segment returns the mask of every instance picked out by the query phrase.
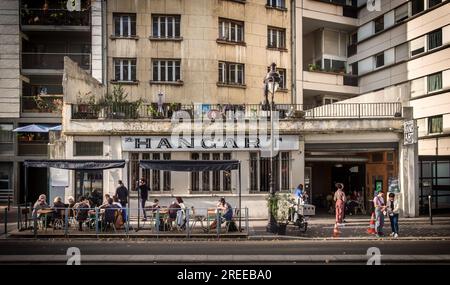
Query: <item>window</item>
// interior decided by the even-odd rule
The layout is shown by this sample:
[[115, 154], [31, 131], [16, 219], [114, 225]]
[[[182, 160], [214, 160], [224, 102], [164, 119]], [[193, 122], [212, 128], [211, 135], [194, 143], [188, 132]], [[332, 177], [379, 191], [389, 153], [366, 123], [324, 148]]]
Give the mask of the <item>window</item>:
[[163, 60], [155, 59], [151, 62], [153, 62], [153, 81], [168, 82], [173, 82], [180, 81], [181, 79], [181, 61], [179, 60]]
[[222, 40], [232, 42], [244, 42], [244, 24], [243, 22], [226, 19], [219, 19], [219, 39]]
[[114, 59], [114, 63], [115, 79], [117, 81], [136, 81], [136, 59]]
[[439, 29], [428, 34], [428, 50], [431, 50], [438, 47], [442, 46], [442, 29]]
[[425, 51], [425, 42], [424, 37], [420, 37], [422, 38], [415, 39], [410, 42], [410, 45], [411, 57], [422, 53]]
[[442, 89], [442, 72], [440, 72], [428, 76], [427, 81], [428, 88], [428, 92], [432, 92], [437, 91]]
[[429, 8], [433, 7], [441, 3], [443, 1], [441, 0], [428, 0], [428, 8]]
[[219, 83], [235, 85], [243, 85], [245, 84], [244, 75], [244, 64], [235, 63], [223, 62], [219, 62]]
[[166, 39], [175, 38], [180, 38], [180, 15], [152, 15], [152, 36], [155, 38], [168, 38]]
[[[269, 192], [270, 188], [270, 165], [271, 161], [270, 157], [262, 157], [256, 152], [251, 152], [250, 155], [249, 169], [250, 177], [250, 191]], [[284, 190], [290, 190], [290, 152], [281, 152], [273, 158], [273, 169], [274, 185], [275, 191]]]
[[436, 116], [428, 118], [428, 132], [429, 134], [442, 133], [443, 129], [443, 119], [442, 115], [438, 115], [440, 116]]
[[323, 101], [323, 105], [326, 105], [335, 103], [339, 101], [338, 99], [330, 98], [324, 98]]
[[384, 66], [384, 53], [381, 53], [375, 56], [375, 68], [378, 68]]
[[286, 34], [285, 29], [275, 28], [271, 27], [269, 28], [268, 29], [268, 47], [273, 48], [278, 48], [283, 49], [286, 47], [285, 40], [286, 36], [284, 35]]
[[[224, 191], [231, 191], [231, 171], [205, 171], [201, 172], [191, 172], [191, 191], [196, 192]], [[200, 160], [198, 159], [207, 160], [231, 160], [231, 153], [191, 153], [191, 160]]]
[[[13, 128], [13, 124], [0, 124], [0, 144], [5, 143], [12, 143], [13, 141], [13, 131], [12, 133]], [[1, 148], [1, 144], [0, 146]]]
[[285, 4], [285, 0], [267, 0], [267, 6], [271, 7], [284, 9], [286, 8]]
[[412, 0], [411, 3], [411, 15], [413, 16], [423, 11], [424, 11], [424, 0]]
[[121, 37], [131, 37], [136, 36], [136, 15], [134, 14], [113, 14], [114, 26], [114, 36]]
[[[150, 170], [152, 171], [151, 188], [150, 186], [151, 191], [159, 191], [162, 189], [160, 188], [161, 182], [161, 171], [159, 170]], [[152, 159], [155, 160], [160, 160], [160, 153], [153, 153], [152, 155]]]
[[[287, 89], [286, 76], [286, 69], [280, 68], [276, 68], [276, 71], [279, 73], [280, 77], [279, 89]], [[267, 69], [268, 73], [270, 71], [270, 67], [268, 67]]]
[[74, 142], [74, 156], [103, 156], [103, 142]]
[[[163, 191], [171, 191], [171, 172], [169, 171], [163, 171]], [[171, 154], [169, 153], [163, 153], [163, 160], [171, 160]]]
[[382, 16], [374, 20], [375, 33], [377, 33], [383, 30], [384, 28], [384, 16]]
[[405, 4], [395, 9], [395, 23], [398, 23], [408, 18], [408, 3]]

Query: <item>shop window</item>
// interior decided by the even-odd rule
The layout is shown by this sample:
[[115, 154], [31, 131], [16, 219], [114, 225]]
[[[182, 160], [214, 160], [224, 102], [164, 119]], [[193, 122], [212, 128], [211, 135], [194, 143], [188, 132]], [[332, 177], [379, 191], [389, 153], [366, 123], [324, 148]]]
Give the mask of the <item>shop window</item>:
[[[270, 166], [271, 161], [270, 157], [262, 157], [258, 155], [259, 154], [255, 152], [250, 154], [249, 168], [250, 178], [250, 191], [268, 192], [270, 189], [270, 180], [271, 170]], [[281, 152], [273, 158], [273, 167], [272, 171], [274, 182], [274, 190], [277, 191], [283, 190], [286, 191], [290, 190], [290, 152]]]
[[[151, 191], [160, 191], [161, 189], [161, 171], [159, 170], [152, 170], [152, 179], [151, 188], [150, 186]], [[160, 153], [153, 153], [152, 155], [152, 159], [155, 160], [160, 160], [161, 158]]]
[[[163, 171], [163, 191], [171, 191], [171, 171]], [[163, 160], [171, 160], [171, 154], [169, 153], [163, 153]]]
[[391, 162], [394, 161], [394, 153], [392, 152], [388, 152], [387, 155], [387, 161]]
[[81, 196], [88, 198], [92, 202], [92, 207], [101, 205], [103, 198], [103, 171], [99, 170], [81, 171], [77, 170], [75, 173], [75, 198], [78, 202]]
[[[231, 191], [231, 171], [205, 171], [201, 172], [191, 172], [191, 191], [196, 192], [223, 191]], [[198, 159], [207, 160], [231, 160], [231, 153], [191, 153], [191, 160], [200, 160]]]

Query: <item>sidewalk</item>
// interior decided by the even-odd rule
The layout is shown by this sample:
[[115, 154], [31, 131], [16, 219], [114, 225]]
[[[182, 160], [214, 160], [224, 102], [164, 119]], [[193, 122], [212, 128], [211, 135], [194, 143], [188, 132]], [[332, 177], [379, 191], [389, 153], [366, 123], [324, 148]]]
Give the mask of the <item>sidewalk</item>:
[[[267, 220], [250, 221], [250, 229], [249, 238], [253, 240], [264, 239], [321, 239], [336, 239], [357, 240], [378, 239], [374, 235], [366, 233], [370, 222], [370, 217], [357, 216], [346, 218], [346, 223], [339, 227], [340, 233], [337, 237], [333, 237], [334, 223], [334, 217], [320, 216], [311, 218], [308, 223], [308, 228], [305, 233], [301, 231], [295, 225], [288, 225], [286, 234], [285, 236], [269, 233], [266, 230]], [[399, 220], [399, 239], [407, 239], [411, 240], [426, 239], [450, 239], [450, 217], [442, 216], [440, 217], [433, 217], [433, 225], [430, 225], [430, 221], [428, 217], [411, 218], [404, 218]], [[382, 239], [392, 239], [389, 235], [391, 232], [389, 219], [385, 219], [384, 232], [386, 236]]]

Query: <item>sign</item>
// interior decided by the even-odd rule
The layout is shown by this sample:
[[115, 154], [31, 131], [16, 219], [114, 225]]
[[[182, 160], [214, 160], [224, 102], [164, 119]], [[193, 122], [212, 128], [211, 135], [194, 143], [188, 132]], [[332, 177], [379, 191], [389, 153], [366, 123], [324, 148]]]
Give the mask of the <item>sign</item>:
[[68, 187], [69, 185], [69, 170], [64, 169], [50, 168], [50, 182], [51, 186], [58, 187]]
[[[162, 151], [166, 152], [177, 151], [237, 151], [264, 150], [266, 151], [270, 149], [270, 137], [266, 140], [244, 136], [224, 138], [219, 139], [202, 136], [185, 137], [157, 136], [137, 137], [139, 136], [127, 136], [122, 138], [122, 151], [131, 151], [136, 152], [143, 151]], [[279, 136], [278, 139], [274, 144], [275, 145], [274, 149], [280, 151], [299, 150], [299, 141], [298, 136], [292, 135], [288, 135], [286, 136]]]
[[81, 11], [81, 5], [80, 0], [68, 0], [66, 6], [68, 11], [72, 12], [73, 11]]
[[375, 183], [375, 192], [381, 192], [383, 187], [383, 181], [381, 180], [376, 180]]
[[404, 121], [404, 145], [409, 145], [417, 143], [417, 132], [416, 123], [414, 120]]
[[398, 178], [393, 177], [389, 177], [388, 182], [388, 192], [393, 193], [400, 193], [400, 190]]

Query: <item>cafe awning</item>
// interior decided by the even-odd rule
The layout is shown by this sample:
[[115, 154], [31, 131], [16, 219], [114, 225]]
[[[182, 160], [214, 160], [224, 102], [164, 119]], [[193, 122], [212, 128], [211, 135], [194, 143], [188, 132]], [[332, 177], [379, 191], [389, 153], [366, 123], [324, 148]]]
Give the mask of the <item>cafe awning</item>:
[[61, 169], [76, 170], [100, 170], [118, 168], [124, 168], [125, 164], [125, 160], [24, 160], [24, 166], [27, 167], [48, 168], [48, 167]]
[[236, 160], [141, 160], [139, 163], [140, 167], [145, 169], [160, 170], [170, 171], [189, 172], [214, 171], [222, 171], [235, 170], [239, 168], [240, 161]]

